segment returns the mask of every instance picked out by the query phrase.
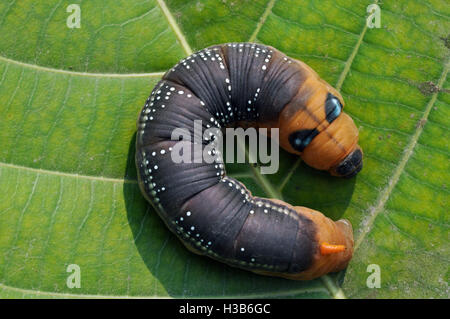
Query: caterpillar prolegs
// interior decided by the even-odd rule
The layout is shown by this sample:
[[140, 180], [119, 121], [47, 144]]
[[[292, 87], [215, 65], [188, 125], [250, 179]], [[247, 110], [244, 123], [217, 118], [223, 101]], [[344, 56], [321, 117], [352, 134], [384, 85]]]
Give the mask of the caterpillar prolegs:
[[[339, 271], [347, 266], [353, 251], [353, 234], [351, 224], [345, 220], [333, 221], [317, 211], [304, 207], [294, 207], [280, 200], [255, 197], [238, 181], [226, 175], [221, 152], [215, 151], [216, 160], [211, 164], [204, 161], [176, 162], [170, 159], [175, 145], [181, 141], [171, 139], [173, 130], [182, 128], [194, 135], [194, 121], [201, 120], [202, 129], [221, 128], [244, 123], [256, 127], [279, 128], [280, 146], [289, 152], [297, 154], [309, 165], [337, 176], [352, 177], [362, 169], [362, 152], [358, 144], [358, 131], [352, 119], [342, 111], [344, 103], [340, 94], [304, 63], [288, 57], [273, 47], [252, 43], [227, 43], [206, 48], [182, 60], [166, 73], [153, 90], [139, 115], [136, 145], [136, 161], [139, 185], [144, 196], [154, 207], [169, 229], [176, 234], [188, 249], [236, 267], [262, 274], [302, 280], [313, 279], [329, 272]], [[203, 149], [214, 144], [214, 139], [202, 138], [199, 146]], [[194, 142], [182, 141], [192, 148], [196, 146]]]

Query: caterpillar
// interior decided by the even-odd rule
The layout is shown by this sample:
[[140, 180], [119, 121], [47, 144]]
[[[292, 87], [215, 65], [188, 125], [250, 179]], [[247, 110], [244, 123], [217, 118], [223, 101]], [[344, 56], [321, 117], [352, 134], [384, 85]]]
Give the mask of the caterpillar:
[[[166, 72], [152, 91], [138, 117], [136, 141], [136, 162], [139, 186], [144, 196], [153, 206], [166, 225], [182, 242], [191, 251], [233, 266], [260, 274], [299, 280], [310, 280], [331, 272], [342, 270], [348, 265], [353, 253], [353, 231], [349, 221], [342, 219], [335, 222], [313, 209], [291, 205], [280, 200], [256, 197], [239, 181], [226, 175], [221, 152], [213, 148], [216, 160], [211, 163], [200, 161], [176, 163], [170, 159], [175, 145], [182, 142], [191, 147], [200, 146], [190, 141], [171, 140], [171, 132], [180, 127], [194, 134], [194, 120], [202, 120], [202, 129], [231, 127], [244, 123], [252, 127], [279, 128], [279, 145], [287, 151], [299, 155], [305, 163], [319, 170], [328, 170], [333, 176], [352, 177], [361, 170], [363, 153], [358, 144], [358, 131], [352, 119], [342, 111], [344, 104], [342, 96], [305, 63], [287, 56], [273, 47], [254, 43], [225, 43], [203, 49], [182, 60]], [[202, 137], [201, 150], [214, 144], [214, 135], [210, 139]]]

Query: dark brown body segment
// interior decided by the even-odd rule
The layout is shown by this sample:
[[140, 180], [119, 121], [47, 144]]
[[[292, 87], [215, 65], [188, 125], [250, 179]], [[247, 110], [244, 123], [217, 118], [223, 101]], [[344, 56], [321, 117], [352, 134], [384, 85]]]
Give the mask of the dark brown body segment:
[[[174, 129], [182, 128], [194, 134], [194, 120], [201, 120], [204, 129], [235, 125], [239, 122], [248, 122], [258, 126], [277, 127], [281, 123], [290, 129], [295, 125], [286, 120], [301, 112], [305, 113], [297, 127], [313, 127], [323, 131], [327, 128], [325, 111], [313, 108], [310, 99], [329, 87], [322, 81], [319, 86], [315, 86], [316, 74], [307, 66], [286, 56], [272, 47], [249, 43], [230, 43], [204, 49], [181, 61], [164, 75], [163, 79], [156, 85], [140, 114], [138, 121], [136, 161], [139, 185], [144, 195], [152, 204], [169, 229], [176, 234], [189, 249], [234, 266], [259, 273], [295, 279], [311, 279], [346, 266], [350, 258], [353, 244], [351, 230], [328, 219], [320, 213], [304, 208], [293, 207], [281, 201], [254, 197], [239, 181], [226, 176], [221, 154], [215, 149], [216, 158], [214, 163], [176, 163], [171, 160], [171, 154], [179, 141], [170, 138]], [[326, 257], [320, 256], [319, 245], [324, 240], [349, 246], [346, 252]], [[215, 145], [213, 139], [209, 140], [200, 137], [200, 146], [190, 141], [184, 141], [192, 150], [192, 158], [199, 156], [193, 149], [198, 146], [201, 150]], [[288, 146], [281, 144], [290, 151]]]

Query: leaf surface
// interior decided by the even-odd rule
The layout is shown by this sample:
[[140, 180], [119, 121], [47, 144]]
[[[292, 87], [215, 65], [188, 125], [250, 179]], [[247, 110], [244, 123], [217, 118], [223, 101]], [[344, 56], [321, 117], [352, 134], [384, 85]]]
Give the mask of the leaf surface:
[[[448, 297], [448, 207], [450, 98], [448, 92], [450, 9], [445, 1], [385, 1], [381, 2], [381, 29], [366, 27], [366, 8], [372, 1], [322, 1], [302, 0], [212, 1], [151, 0], [145, 1], [9, 1], [0, 2], [0, 199], [0, 297], [40, 297], [304, 297], [313, 298]], [[264, 277], [232, 268], [188, 252], [166, 228], [142, 197], [136, 183], [134, 163], [134, 136], [137, 114], [162, 73], [189, 53], [215, 43], [250, 40], [270, 45], [307, 63], [341, 92], [346, 102], [346, 110], [358, 125], [364, 156], [364, 169], [354, 180], [342, 180], [309, 168], [294, 156], [281, 151], [280, 171], [274, 175], [261, 175], [258, 168], [251, 165], [227, 165], [227, 172], [245, 183], [255, 195], [280, 197], [290, 203], [317, 209], [334, 219], [347, 218], [354, 224], [356, 251], [347, 271], [304, 283]], [[68, 4], [81, 4], [81, 28], [69, 29], [66, 24]], [[366, 283], [369, 264], [378, 264], [381, 270], [381, 288], [369, 289]], [[68, 288], [66, 283], [70, 263], [81, 267], [81, 288]]]

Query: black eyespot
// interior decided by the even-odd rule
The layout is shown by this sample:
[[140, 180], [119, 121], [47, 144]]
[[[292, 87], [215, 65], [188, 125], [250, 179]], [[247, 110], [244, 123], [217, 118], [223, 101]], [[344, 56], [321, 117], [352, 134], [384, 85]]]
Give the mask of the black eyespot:
[[342, 106], [338, 98], [333, 95], [330, 93], [328, 93], [325, 103], [325, 107], [326, 119], [329, 123], [333, 122], [340, 114], [342, 109]]
[[313, 138], [319, 134], [319, 130], [318, 132], [317, 129], [303, 129], [305, 130], [300, 130], [290, 134], [288, 140], [292, 147], [296, 150], [300, 152], [302, 152], [306, 146], [308, 146], [313, 139]]

